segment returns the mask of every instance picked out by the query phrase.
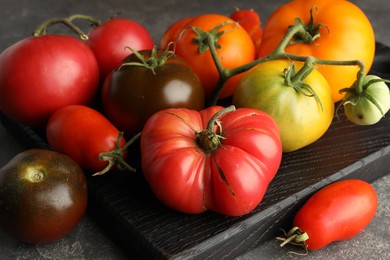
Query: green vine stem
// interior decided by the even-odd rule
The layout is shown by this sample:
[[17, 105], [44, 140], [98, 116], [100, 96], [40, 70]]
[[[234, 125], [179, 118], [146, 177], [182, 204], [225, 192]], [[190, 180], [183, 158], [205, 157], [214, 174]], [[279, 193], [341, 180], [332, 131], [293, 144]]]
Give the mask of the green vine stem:
[[359, 71], [357, 77], [358, 81], [357, 90], [359, 93], [363, 91], [362, 80], [365, 74], [365, 67], [362, 61], [358, 60], [328, 60], [320, 59], [310, 56], [306, 56], [291, 54], [285, 52], [286, 47], [290, 44], [294, 36], [298, 35], [302, 38], [306, 39], [307, 42], [312, 43], [320, 36], [318, 34], [312, 35], [307, 28], [299, 18], [297, 18], [292, 26], [289, 27], [287, 32], [275, 50], [270, 54], [238, 67], [228, 69], [224, 68], [218, 56], [216, 47], [215, 46], [215, 37], [210, 33], [205, 32], [207, 36], [207, 41], [212, 58], [219, 73], [219, 78], [209, 102], [209, 106], [217, 104], [221, 92], [226, 81], [231, 77], [249, 70], [258, 64], [268, 61], [280, 59], [286, 59], [292, 61], [306, 62], [303, 68], [306, 72], [297, 72], [297, 77], [303, 76], [300, 73], [308, 73], [307, 66], [313, 66], [316, 64], [338, 66], [359, 66]]
[[78, 35], [82, 40], [87, 40], [88, 36], [77, 26], [73, 23], [73, 20], [78, 19], [84, 20], [90, 23], [94, 26], [98, 26], [102, 23], [98, 20], [90, 16], [81, 14], [75, 14], [65, 18], [53, 18], [46, 21], [39, 25], [37, 29], [33, 32], [33, 36], [35, 37], [45, 35], [49, 27], [58, 24], [63, 24], [65, 25]]

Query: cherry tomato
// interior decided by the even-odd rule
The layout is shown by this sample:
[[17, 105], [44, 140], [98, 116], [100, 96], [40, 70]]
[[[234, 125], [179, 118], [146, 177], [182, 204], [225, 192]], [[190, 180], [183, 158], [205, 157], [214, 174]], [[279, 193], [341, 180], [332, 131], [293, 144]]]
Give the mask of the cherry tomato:
[[10, 46], [0, 54], [0, 109], [3, 113], [16, 122], [36, 128], [44, 128], [47, 121], [51, 114], [61, 107], [74, 104], [89, 104], [95, 96], [98, 85], [99, 77], [98, 65], [93, 53], [85, 43], [75, 37], [63, 35], [45, 35], [24, 39]]
[[231, 14], [230, 18], [239, 23], [248, 33], [251, 36], [253, 43], [254, 41], [256, 52], [259, 48], [261, 43], [262, 35], [262, 31], [263, 33], [261, 21], [259, 14], [254, 10], [252, 9], [237, 9], [236, 11]]
[[[349, 1], [329, 0], [294, 0], [286, 3], [279, 7], [269, 18], [264, 26], [262, 42], [259, 52], [259, 58], [274, 51], [286, 33], [289, 26], [294, 24], [296, 18], [300, 18], [309, 28], [310, 33], [314, 36], [319, 33], [320, 37], [315, 40], [314, 43], [299, 43], [299, 36], [297, 39], [298, 43], [292, 44], [286, 48], [286, 52], [296, 54], [308, 56], [313, 56], [321, 59], [336, 60], [359, 60], [363, 61], [368, 72], [373, 62], [375, 51], [375, 38], [373, 29], [370, 22], [365, 14], [356, 5]], [[334, 102], [343, 99], [343, 94], [338, 93], [340, 89], [350, 87], [356, 79], [358, 68], [357, 66], [319, 66], [318, 69], [327, 80], [332, 90]], [[311, 9], [313, 16], [313, 23], [310, 23], [311, 17]]]
[[[119, 149], [124, 147], [126, 142], [123, 137], [120, 137], [120, 133], [114, 125], [99, 112], [87, 106], [75, 105], [70, 105], [57, 110], [50, 118], [46, 130], [46, 134], [49, 145], [56, 151], [66, 154], [72, 158], [84, 169], [90, 171], [104, 171], [98, 173], [103, 173], [111, 167], [110, 163], [121, 163], [126, 156], [126, 152]], [[104, 154], [103, 159], [101, 154]]]
[[[279, 125], [284, 152], [289, 152], [297, 150], [306, 146], [316, 141], [326, 132], [330, 125], [334, 116], [334, 104], [330, 88], [327, 82], [321, 74], [316, 70], [312, 71], [303, 81], [295, 82], [285, 80], [290, 76], [286, 72], [292, 70], [295, 66], [296, 70], [302, 68], [302, 63], [295, 63], [293, 68], [289, 61], [276, 60], [262, 63], [255, 66], [244, 75], [239, 82], [233, 97], [233, 104], [238, 107], [247, 107], [259, 109], [269, 114]], [[311, 87], [311, 93], [307, 87]], [[317, 97], [313, 96], [314, 92]]]
[[139, 57], [134, 54], [130, 55], [125, 61], [126, 65], [114, 71], [109, 75], [104, 83], [102, 91], [102, 101], [105, 115], [119, 130], [123, 131], [129, 135], [133, 135], [141, 131], [148, 118], [154, 113], [165, 108], [180, 107], [188, 108], [198, 110], [203, 108], [205, 100], [204, 93], [201, 83], [198, 77], [187, 63], [181, 58], [168, 53], [169, 52], [144, 50], [139, 52], [140, 57], [147, 63], [155, 63], [156, 67], [138, 66], [130, 63], [142, 63]]
[[168, 109], [157, 112], [147, 121], [141, 136], [141, 153], [143, 173], [156, 197], [164, 204], [171, 208], [181, 212], [195, 214], [210, 210], [230, 216], [237, 216], [249, 213], [260, 203], [269, 184], [275, 175], [280, 165], [282, 152], [278, 127], [273, 119], [265, 113], [254, 109], [243, 108], [232, 111], [232, 106], [225, 110], [218, 106], [213, 106], [199, 112], [194, 110], [184, 109]]
[[89, 33], [87, 43], [95, 54], [100, 68], [100, 77], [102, 82], [110, 72], [118, 67], [121, 63], [131, 52], [126, 46], [138, 51], [146, 49], [152, 49], [154, 45], [153, 40], [148, 30], [142, 25], [136, 21], [125, 18], [113, 18], [96, 27]]
[[359, 233], [371, 222], [375, 215], [378, 202], [375, 190], [370, 184], [364, 181], [356, 179], [350, 179], [333, 183], [327, 186], [316, 193], [309, 199], [297, 213], [292, 224], [296, 227], [289, 235], [294, 236], [293, 242], [297, 241], [302, 244], [310, 250], [314, 250], [322, 248], [332, 242], [349, 239], [355, 236]]
[[18, 154], [0, 169], [0, 228], [11, 236], [22, 241], [30, 243], [50, 243], [63, 237], [72, 231], [85, 214], [87, 203], [87, 182], [84, 173], [77, 163], [67, 156], [53, 151], [40, 149], [31, 149]]
[[[225, 68], [233, 68], [253, 61], [255, 57], [255, 47], [250, 36], [243, 28], [228, 17], [216, 14], [205, 14], [193, 18], [184, 25], [186, 26], [181, 25], [181, 30], [173, 34], [177, 36], [173, 41], [176, 43], [175, 50], [176, 54], [184, 58], [190, 65], [198, 75], [205, 89], [206, 97], [210, 97], [219, 78], [219, 74], [209, 50], [200, 53], [199, 47], [205, 44], [202, 39], [199, 40], [203, 43], [195, 43], [194, 39], [199, 37], [195, 31], [191, 28], [195, 27], [207, 32], [227, 21], [227, 24], [219, 28], [217, 32], [226, 31], [218, 38], [218, 45], [221, 47], [216, 49], [221, 62]], [[231, 96], [235, 88], [237, 82], [242, 74], [238, 74], [227, 81], [219, 98], [225, 98]]]

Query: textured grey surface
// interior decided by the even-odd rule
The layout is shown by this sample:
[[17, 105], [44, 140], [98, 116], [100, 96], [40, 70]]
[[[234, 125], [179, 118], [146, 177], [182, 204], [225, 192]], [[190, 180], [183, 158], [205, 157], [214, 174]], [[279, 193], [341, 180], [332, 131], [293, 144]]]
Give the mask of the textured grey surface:
[[[234, 6], [245, 8], [254, 8], [260, 13], [264, 21], [277, 6], [287, 1], [278, 0], [272, 1], [243, 1], [235, 0], [183, 1], [175, 0], [159, 1], [155, 0], [151, 1], [101, 0], [94, 1], [72, 0], [62, 1], [46, 0], [0, 0], [0, 15], [2, 19], [0, 26], [0, 51], [16, 41], [28, 36], [37, 25], [46, 19], [57, 16], [64, 16], [76, 13], [90, 14], [102, 20], [106, 19], [118, 12], [143, 24], [150, 30], [155, 40], [159, 39], [165, 29], [174, 21], [180, 18], [207, 12], [215, 12], [223, 14], [230, 14]], [[46, 245], [27, 245], [10, 238], [0, 231], [0, 259], [126, 259], [127, 257], [100, 229], [87, 215], [74, 231], [68, 236], [52, 244]], [[390, 259], [390, 199], [390, 174], [373, 183], [379, 198], [379, 205], [377, 213], [371, 224], [355, 238], [347, 241], [334, 243], [323, 249], [311, 252], [305, 259]], [[354, 2], [364, 10], [371, 21], [375, 31], [377, 40], [390, 46], [390, 35], [388, 31], [390, 19], [387, 14], [390, 10], [390, 3], [385, 0], [359, 0]], [[293, 248], [279, 248], [278, 241], [271, 240], [256, 247], [237, 258], [242, 260], [257, 259], [297, 259], [301, 257], [286, 253]], [[0, 167], [6, 163], [10, 158], [24, 148], [0, 125]]]

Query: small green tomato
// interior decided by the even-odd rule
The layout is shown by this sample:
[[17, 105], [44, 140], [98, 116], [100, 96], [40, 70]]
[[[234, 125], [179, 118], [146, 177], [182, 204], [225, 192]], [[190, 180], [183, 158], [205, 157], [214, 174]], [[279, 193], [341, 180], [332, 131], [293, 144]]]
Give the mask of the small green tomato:
[[359, 125], [372, 125], [380, 121], [388, 111], [390, 108], [390, 93], [389, 89], [384, 80], [377, 76], [373, 75], [368, 75], [363, 78], [363, 89], [362, 93], [357, 93], [355, 84], [352, 88], [346, 90], [346, 94], [341, 104], [342, 106], [343, 104], [346, 117], [352, 122]]

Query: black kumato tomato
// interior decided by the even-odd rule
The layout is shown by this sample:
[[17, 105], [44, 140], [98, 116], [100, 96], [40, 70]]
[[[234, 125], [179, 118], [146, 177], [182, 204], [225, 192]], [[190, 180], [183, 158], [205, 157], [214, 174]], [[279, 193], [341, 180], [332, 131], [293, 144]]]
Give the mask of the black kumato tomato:
[[135, 134], [141, 131], [148, 118], [154, 113], [160, 110], [168, 108], [187, 108], [197, 110], [204, 108], [205, 96], [201, 81], [185, 60], [166, 51], [159, 51], [153, 50], [141, 50], [138, 55], [133, 53], [126, 58], [123, 65], [109, 75], [104, 82], [102, 92], [102, 101], [105, 115], [119, 130], [129, 134]]
[[39, 149], [30, 149], [18, 154], [0, 169], [0, 228], [9, 235], [19, 240], [29, 243], [39, 244], [50, 243], [63, 237], [72, 231], [80, 221], [84, 215], [87, 207], [87, 183], [84, 173], [77, 163], [69, 157], [54, 151]]

